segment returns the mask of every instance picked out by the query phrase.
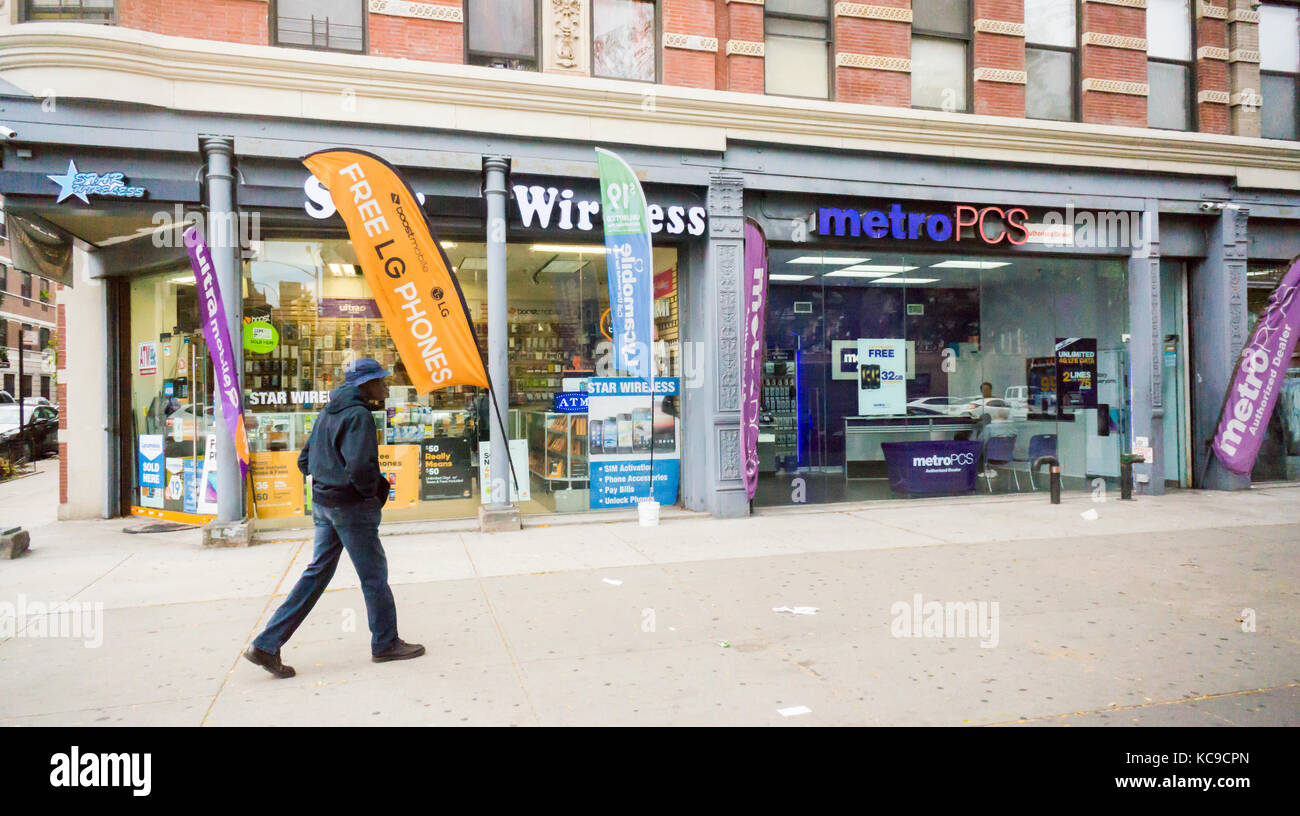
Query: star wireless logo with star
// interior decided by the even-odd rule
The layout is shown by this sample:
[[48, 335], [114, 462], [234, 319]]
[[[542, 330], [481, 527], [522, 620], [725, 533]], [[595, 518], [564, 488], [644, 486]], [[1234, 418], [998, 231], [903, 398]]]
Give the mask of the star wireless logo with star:
[[88, 196], [93, 195], [126, 198], [142, 198], [145, 193], [145, 188], [128, 186], [124, 182], [124, 173], [118, 172], [101, 174], [90, 172], [79, 172], [74, 161], [70, 159], [66, 174], [46, 176], [61, 187], [56, 204], [74, 196], [83, 202], [89, 204]]

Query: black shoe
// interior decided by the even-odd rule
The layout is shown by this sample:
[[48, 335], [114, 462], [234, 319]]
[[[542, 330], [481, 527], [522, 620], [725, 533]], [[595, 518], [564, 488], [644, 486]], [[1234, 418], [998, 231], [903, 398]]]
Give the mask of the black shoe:
[[246, 659], [255, 664], [262, 667], [279, 678], [290, 678], [295, 676], [296, 672], [292, 667], [283, 664], [279, 655], [266, 652], [251, 645], [243, 654]]
[[383, 651], [372, 656], [372, 662], [385, 662], [395, 660], [402, 660], [415, 658], [424, 655], [426, 650], [424, 646], [417, 644], [406, 643], [399, 638], [395, 640], [393, 644]]

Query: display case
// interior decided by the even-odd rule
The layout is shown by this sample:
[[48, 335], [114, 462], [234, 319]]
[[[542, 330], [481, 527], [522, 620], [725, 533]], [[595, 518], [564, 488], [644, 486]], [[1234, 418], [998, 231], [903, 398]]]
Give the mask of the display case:
[[[315, 422], [319, 416], [319, 412], [259, 413], [247, 412], [245, 416], [250, 452], [296, 451], [305, 446]], [[384, 444], [389, 428], [385, 411], [373, 411], [377, 433], [377, 442]]]
[[385, 444], [418, 443], [426, 437], [446, 437], [474, 439], [474, 415], [470, 410], [436, 409], [416, 403], [403, 403], [386, 408], [387, 423], [384, 439]]
[[760, 472], [771, 472], [784, 469], [793, 470], [797, 468], [799, 443], [797, 378], [794, 364], [786, 359], [787, 352], [772, 349], [764, 362], [760, 396], [759, 438], [760, 442]]
[[565, 489], [585, 487], [588, 481], [587, 414], [568, 414], [538, 411], [526, 413], [529, 448], [529, 469], [540, 480], [548, 492]]

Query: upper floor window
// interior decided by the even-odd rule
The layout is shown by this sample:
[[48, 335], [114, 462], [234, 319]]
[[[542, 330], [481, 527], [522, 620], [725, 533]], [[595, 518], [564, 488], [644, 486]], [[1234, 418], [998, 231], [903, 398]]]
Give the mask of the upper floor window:
[[1262, 106], [1261, 111], [1261, 133], [1263, 137], [1295, 140], [1300, 138], [1300, 106], [1296, 103], [1300, 94], [1300, 9], [1294, 6], [1264, 5], [1260, 9], [1259, 39]]
[[969, 92], [972, 74], [970, 64], [972, 36], [971, 0], [912, 0], [913, 20], [911, 46], [911, 86], [913, 107], [965, 112], [969, 110]]
[[1148, 0], [1147, 23], [1148, 83], [1148, 127], [1177, 130], [1194, 130], [1195, 87], [1194, 58], [1195, 50], [1190, 0]]
[[7, 292], [7, 288], [8, 266], [4, 264], [0, 264], [0, 295]]
[[538, 70], [538, 17], [537, 0], [475, 0], [466, 4], [468, 15], [466, 30], [468, 63], [477, 65], [524, 70]]
[[275, 0], [272, 4], [272, 35], [274, 45], [349, 52], [365, 52], [365, 0]]
[[1026, 57], [1026, 114], [1027, 118], [1067, 121], [1077, 121], [1078, 59], [1077, 10], [1076, 0], [1025, 0]]
[[32, 275], [23, 271], [21, 281], [21, 289], [20, 293], [24, 298], [32, 298]]
[[592, 72], [594, 76], [653, 82], [657, 80], [656, 61], [656, 3], [651, 0], [594, 0], [592, 7], [593, 34], [592, 39]]
[[23, 0], [22, 7], [24, 21], [72, 20], [85, 22], [110, 23], [115, 22], [115, 0]]
[[765, 93], [827, 99], [830, 95], [830, 3], [825, 0], [767, 0], [764, 7], [764, 67]]

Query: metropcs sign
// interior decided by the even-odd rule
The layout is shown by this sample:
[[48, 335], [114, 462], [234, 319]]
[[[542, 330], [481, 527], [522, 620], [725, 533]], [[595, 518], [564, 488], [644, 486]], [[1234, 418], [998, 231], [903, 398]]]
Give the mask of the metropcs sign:
[[[866, 210], [821, 207], [818, 211], [817, 224], [818, 233], [823, 236], [847, 237], [891, 238], [897, 240], [915, 240], [924, 237], [934, 241], [961, 240], [962, 227], [975, 227], [975, 234], [986, 244], [997, 244], [1004, 240], [1013, 245], [1025, 244], [1029, 237], [1028, 214], [1024, 208], [975, 207], [970, 205], [957, 205], [954, 214], [905, 211], [900, 203], [893, 203], [888, 210]], [[1000, 229], [992, 236], [985, 230], [985, 220], [993, 216]]]
[[[578, 199], [572, 189], [531, 185], [513, 185], [513, 196], [520, 221], [525, 228], [532, 227], [535, 221], [538, 228], [545, 229], [576, 230], [585, 232], [597, 229], [591, 218], [600, 212], [600, 199]], [[651, 233], [702, 235], [708, 222], [705, 207], [695, 206], [648, 204], [647, 212]], [[329, 193], [314, 176], [309, 175], [304, 182], [304, 209], [309, 216], [318, 219], [328, 219], [337, 213]], [[417, 199], [422, 206], [425, 201], [424, 193], [416, 193]]]

